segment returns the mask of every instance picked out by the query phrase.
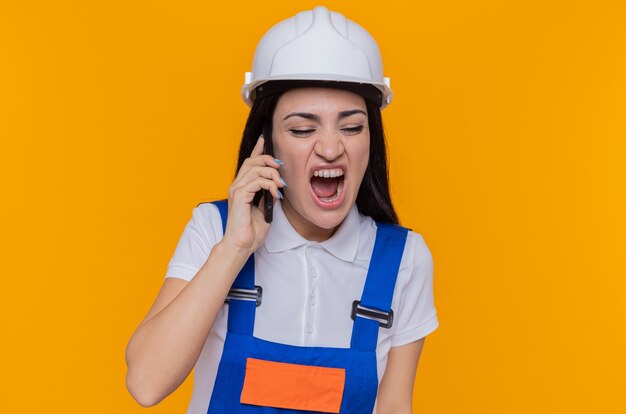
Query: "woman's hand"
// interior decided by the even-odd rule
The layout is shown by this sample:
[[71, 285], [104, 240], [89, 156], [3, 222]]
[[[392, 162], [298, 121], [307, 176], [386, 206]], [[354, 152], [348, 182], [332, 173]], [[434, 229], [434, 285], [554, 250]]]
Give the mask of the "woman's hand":
[[226, 229], [222, 243], [229, 246], [252, 253], [263, 243], [269, 230], [270, 224], [265, 221], [262, 209], [264, 202], [263, 198], [257, 207], [252, 202], [256, 193], [261, 190], [269, 190], [274, 199], [280, 198], [279, 191], [284, 185], [277, 170], [280, 166], [271, 155], [263, 155], [264, 139], [262, 135], [258, 140], [249, 158], [244, 161], [237, 175], [228, 192], [228, 219]]

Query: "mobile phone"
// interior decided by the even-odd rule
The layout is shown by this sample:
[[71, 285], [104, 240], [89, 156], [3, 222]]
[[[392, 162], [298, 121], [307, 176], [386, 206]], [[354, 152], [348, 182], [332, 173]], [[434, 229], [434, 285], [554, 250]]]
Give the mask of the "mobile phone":
[[[266, 120], [263, 124], [263, 131], [262, 131], [264, 139], [264, 154], [273, 155], [272, 136], [272, 123]], [[271, 223], [273, 219], [273, 204], [274, 202], [272, 194], [267, 190], [263, 190], [264, 210], [264, 217], [266, 222]]]

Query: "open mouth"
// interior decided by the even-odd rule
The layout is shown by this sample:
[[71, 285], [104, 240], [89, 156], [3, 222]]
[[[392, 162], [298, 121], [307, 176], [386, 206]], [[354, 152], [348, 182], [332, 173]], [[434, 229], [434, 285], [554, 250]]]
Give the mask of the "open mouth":
[[342, 168], [335, 168], [333, 169], [320, 169], [315, 171], [310, 181], [312, 191], [318, 203], [324, 207], [332, 207], [336, 204], [339, 204], [343, 198], [344, 180], [344, 173]]

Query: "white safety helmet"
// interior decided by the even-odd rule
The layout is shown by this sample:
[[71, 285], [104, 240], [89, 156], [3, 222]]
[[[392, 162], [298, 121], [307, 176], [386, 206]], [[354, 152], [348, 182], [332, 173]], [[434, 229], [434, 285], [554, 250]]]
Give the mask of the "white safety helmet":
[[312, 10], [302, 12], [275, 25], [263, 36], [255, 51], [252, 72], [246, 72], [241, 96], [250, 107], [257, 95], [257, 87], [271, 81], [311, 81], [344, 82], [354, 87], [361, 85], [373, 85], [377, 90], [381, 110], [390, 103], [393, 96], [389, 78], [383, 77], [381, 55], [377, 44], [371, 35], [362, 27], [336, 12], [331, 12], [325, 7], [319, 6]]

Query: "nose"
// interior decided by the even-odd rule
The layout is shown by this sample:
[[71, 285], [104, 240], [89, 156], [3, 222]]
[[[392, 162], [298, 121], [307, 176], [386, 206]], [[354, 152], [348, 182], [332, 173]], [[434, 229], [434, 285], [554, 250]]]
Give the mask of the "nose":
[[328, 161], [332, 161], [338, 158], [343, 154], [345, 150], [341, 134], [337, 133], [323, 133], [318, 135], [318, 138], [315, 144], [314, 150], [317, 155], [323, 158]]

